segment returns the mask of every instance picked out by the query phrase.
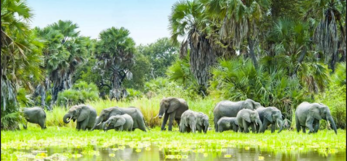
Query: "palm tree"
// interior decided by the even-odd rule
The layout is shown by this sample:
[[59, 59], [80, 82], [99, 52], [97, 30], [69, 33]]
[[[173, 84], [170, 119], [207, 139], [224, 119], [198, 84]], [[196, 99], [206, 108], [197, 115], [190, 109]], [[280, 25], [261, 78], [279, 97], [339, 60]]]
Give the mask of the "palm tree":
[[254, 53], [259, 33], [258, 28], [259, 22], [263, 19], [263, 15], [267, 12], [269, 12], [269, 9], [271, 2], [270, 0], [221, 0], [223, 1], [215, 0], [203, 0], [205, 5], [209, 6], [208, 9], [210, 13], [214, 13], [218, 19], [222, 21], [221, 23], [220, 36], [222, 40], [227, 41], [231, 41], [233, 46], [236, 50], [240, 50], [243, 43], [246, 39], [248, 45], [249, 55], [256, 69], [258, 66], [256, 54]]
[[[93, 52], [93, 47], [90, 43], [90, 39], [87, 37], [83, 37], [79, 36], [79, 31], [76, 31], [78, 26], [70, 21], [63, 21], [59, 20], [58, 22], [48, 26], [42, 29], [38, 28], [35, 28], [36, 31], [44, 41], [46, 45], [43, 51], [45, 58], [45, 67], [47, 73], [45, 81], [39, 84], [36, 89], [41, 96], [41, 106], [45, 107], [45, 100], [46, 90], [51, 89], [52, 98], [50, 104], [47, 108], [50, 110], [57, 99], [58, 93], [64, 90], [68, 89], [72, 87], [72, 78], [75, 73], [76, 69], [88, 59]], [[50, 83], [54, 84], [52, 88], [50, 88]]]
[[183, 35], [184, 39], [181, 44], [180, 57], [183, 58], [187, 54], [188, 48], [188, 44], [190, 51], [190, 69], [197, 80], [199, 85], [199, 93], [203, 95], [207, 95], [206, 90], [208, 86], [208, 82], [210, 75], [210, 68], [216, 61], [216, 54], [213, 49], [207, 34], [206, 29], [208, 29], [209, 20], [205, 13], [205, 9], [204, 5], [197, 0], [191, 1], [180, 1], [174, 4], [172, 8], [172, 12], [169, 18], [171, 34], [171, 38], [174, 43], [178, 43], [177, 37]]
[[7, 1], [9, 0], [3, 0], [1, 3], [1, 111], [1, 129], [14, 129], [18, 128], [18, 124], [19, 114], [18, 116], [17, 88], [20, 86], [30, 90], [31, 86], [30, 81], [39, 81], [41, 78], [41, 71], [39, 66], [42, 62], [41, 50], [43, 46], [36, 38], [36, 35], [30, 30], [27, 22], [32, 16], [31, 11], [23, 1], [17, 0]]
[[121, 86], [125, 78], [130, 79], [132, 78], [132, 73], [129, 69], [133, 66], [134, 62], [134, 57], [135, 43], [132, 38], [129, 37], [130, 32], [126, 29], [122, 27], [118, 29], [113, 27], [112, 27], [100, 33], [100, 39], [97, 43], [96, 48], [96, 58], [99, 60], [97, 66], [97, 70], [101, 75], [102, 78], [100, 84], [104, 84], [111, 87], [110, 92], [110, 99], [115, 98], [118, 100], [127, 95], [126, 90]]

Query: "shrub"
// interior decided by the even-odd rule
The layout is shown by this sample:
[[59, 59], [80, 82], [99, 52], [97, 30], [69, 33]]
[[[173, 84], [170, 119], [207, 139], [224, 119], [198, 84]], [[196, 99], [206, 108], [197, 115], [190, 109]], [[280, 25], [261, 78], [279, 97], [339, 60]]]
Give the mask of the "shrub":
[[92, 101], [93, 100], [97, 100], [99, 96], [99, 92], [97, 87], [95, 84], [91, 83], [89, 84], [83, 81], [77, 82], [79, 83], [74, 84], [72, 88], [59, 93], [58, 96], [57, 100], [57, 104], [61, 106], [65, 106], [70, 105], [83, 103], [87, 101], [88, 100]]

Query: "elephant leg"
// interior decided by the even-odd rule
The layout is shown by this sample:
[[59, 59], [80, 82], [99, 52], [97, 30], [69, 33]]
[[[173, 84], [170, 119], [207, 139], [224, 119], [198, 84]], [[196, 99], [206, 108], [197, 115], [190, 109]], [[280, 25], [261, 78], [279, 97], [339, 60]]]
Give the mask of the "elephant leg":
[[276, 127], [276, 123], [272, 123], [271, 128], [271, 133], [274, 133]]
[[260, 132], [263, 133], [266, 129], [268, 125], [268, 121], [265, 119], [261, 127], [260, 128]]
[[39, 124], [41, 128], [42, 129], [46, 129], [45, 124], [45, 123], [42, 119], [41, 121], [40, 119]]
[[251, 127], [252, 133], [256, 133], [256, 128], [255, 125], [256, 127], [255, 123], [252, 123]]
[[223, 132], [223, 127], [222, 126], [218, 126], [218, 128], [216, 132]]
[[[295, 117], [296, 125], [297, 132], [300, 132], [301, 128], [300, 123], [297, 117], [298, 116]], [[304, 130], [303, 129], [303, 131], [304, 131]]]
[[237, 132], [238, 128], [236, 125], [233, 125], [233, 131], [236, 132]]
[[218, 132], [218, 124], [217, 123], [219, 118], [215, 117], [214, 120], [214, 124], [215, 132]]
[[79, 130], [80, 130], [80, 126], [81, 126], [80, 122], [77, 122], [76, 129]]
[[247, 122], [244, 120], [242, 120], [243, 126], [243, 132], [248, 133], [249, 132]]
[[123, 126], [120, 126], [119, 129], [119, 131], [123, 131]]
[[175, 112], [171, 113], [173, 114], [170, 114], [169, 118], [168, 131], [172, 131], [173, 121], [175, 117]]
[[318, 132], [320, 123], [318, 122], [320, 121], [316, 120], [314, 122], [314, 133]]
[[89, 117], [86, 118], [86, 119], [81, 122], [81, 128], [82, 130], [86, 130], [86, 128], [88, 124], [89, 120]]
[[146, 126], [144, 122], [144, 119], [140, 118], [142, 119], [138, 119], [137, 124], [138, 122], [138, 128], [143, 131], [146, 132], [148, 132], [146, 130]]
[[305, 124], [308, 129], [309, 127], [309, 133], [313, 133], [314, 131], [313, 125], [312, 125], [314, 121], [314, 117], [313, 119], [311, 116], [309, 116], [306, 121], [306, 124]]
[[163, 120], [162, 127], [161, 125], [161, 130], [164, 131], [166, 130], [165, 126], [169, 116], [167, 115], [169, 114], [165, 114]]
[[180, 124], [180, 119], [175, 119], [175, 121], [176, 121], [179, 126]]
[[306, 128], [307, 127], [303, 126], [302, 125], [303, 133], [306, 133]]

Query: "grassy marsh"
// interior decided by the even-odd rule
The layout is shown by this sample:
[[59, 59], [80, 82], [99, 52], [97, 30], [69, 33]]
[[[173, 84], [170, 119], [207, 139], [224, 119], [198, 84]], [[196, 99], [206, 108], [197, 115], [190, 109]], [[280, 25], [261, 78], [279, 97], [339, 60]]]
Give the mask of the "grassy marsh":
[[[163, 132], [157, 127], [146, 133], [137, 129], [133, 132], [116, 132], [112, 130], [106, 132], [98, 130], [92, 131], [80, 131], [78, 132], [74, 129], [67, 127], [60, 127], [52, 126], [45, 130], [42, 130], [35, 125], [30, 124], [28, 130], [14, 131], [2, 131], [1, 136], [1, 160], [13, 160], [29, 158], [28, 153], [33, 157], [37, 159], [43, 159], [51, 156], [44, 149], [52, 147], [63, 149], [68, 149], [63, 152], [57, 153], [66, 158], [92, 157], [100, 155], [99, 149], [107, 148], [115, 152], [123, 149], [127, 147], [133, 148], [136, 152], [151, 150], [153, 143], [159, 150], [164, 152], [165, 158], [170, 159], [181, 159], [187, 157], [187, 152], [201, 153], [204, 157], [213, 154], [219, 155], [229, 147], [237, 147], [246, 150], [254, 148], [259, 148], [263, 151], [267, 151], [277, 153], [289, 153], [296, 152], [303, 153], [311, 151], [316, 151], [322, 157], [346, 151], [346, 130], [338, 130], [338, 135], [335, 135], [333, 131], [327, 130], [322, 130], [315, 134], [304, 134], [286, 130], [277, 135], [277, 133], [271, 134], [269, 130], [262, 134], [247, 134], [228, 131], [221, 133], [217, 133], [209, 130], [207, 134], [199, 133], [194, 134], [190, 133], [180, 134], [176, 126], [173, 132]], [[115, 154], [110, 153], [109, 157], [115, 157]], [[230, 155], [222, 153], [227, 157]]]

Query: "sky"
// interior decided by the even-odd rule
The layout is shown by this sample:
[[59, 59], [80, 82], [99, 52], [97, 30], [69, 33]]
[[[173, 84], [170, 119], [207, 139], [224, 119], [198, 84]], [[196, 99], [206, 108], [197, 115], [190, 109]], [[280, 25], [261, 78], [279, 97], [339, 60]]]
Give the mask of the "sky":
[[169, 24], [168, 18], [171, 13], [172, 6], [177, 0], [27, 0], [27, 5], [31, 8], [34, 15], [31, 21], [31, 28], [38, 27], [42, 28], [59, 21], [60, 20], [70, 20], [79, 26], [80, 35], [85, 36], [89, 36], [92, 38], [98, 38], [100, 32], [112, 27], [118, 28], [123, 27], [130, 31], [130, 37], [134, 39], [136, 45], [146, 45], [150, 43], [153, 43], [160, 38], [166, 37], [170, 37]]

